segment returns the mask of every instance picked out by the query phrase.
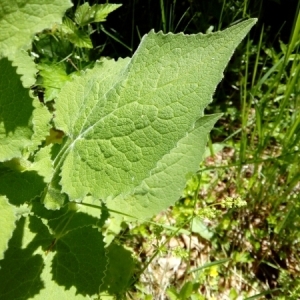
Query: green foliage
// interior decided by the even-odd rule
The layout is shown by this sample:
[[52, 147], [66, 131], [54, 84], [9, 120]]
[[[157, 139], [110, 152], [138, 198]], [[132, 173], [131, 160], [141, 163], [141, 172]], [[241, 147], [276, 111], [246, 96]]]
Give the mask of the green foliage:
[[[300, 19], [297, 11], [293, 28], [288, 45], [279, 40], [278, 46], [271, 46], [266, 42], [268, 35], [263, 26], [258, 43], [249, 39], [240, 51], [241, 61], [236, 70], [231, 66], [236, 78], [232, 93], [228, 92], [226, 103], [228, 109], [219, 125], [219, 131], [214, 131], [214, 140], [225, 139], [228, 148], [218, 153], [208, 161], [208, 167], [203, 167], [200, 184], [202, 185], [201, 194], [206, 196], [201, 202], [221, 204], [229, 196], [239, 197], [248, 203], [245, 208], [235, 209], [221, 207], [214, 222], [211, 256], [219, 257], [221, 250], [226, 257], [231, 257], [233, 261], [222, 275], [223, 279], [228, 281], [235, 277], [232, 273], [235, 269], [242, 275], [244, 280], [257, 288], [257, 295], [253, 296], [259, 299], [262, 295], [271, 294], [277, 299], [292, 299], [297, 293], [299, 284], [294, 278], [298, 272], [299, 246], [299, 149], [300, 145], [299, 136], [299, 38]], [[218, 111], [216, 105], [212, 111]]]
[[[299, 226], [300, 222], [299, 205], [299, 136], [299, 40], [300, 26], [299, 3], [295, 3], [295, 10], [291, 9], [289, 16], [284, 23], [280, 23], [280, 18], [276, 18], [276, 25], [268, 26], [270, 19], [265, 17], [267, 10], [264, 1], [217, 1], [190, 1], [185, 5], [177, 1], [160, 1], [160, 12], [157, 6], [161, 30], [178, 30], [178, 25], [186, 25], [187, 32], [209, 31], [223, 27], [242, 18], [259, 14], [259, 23], [250, 38], [240, 45], [227, 69], [225, 79], [218, 88], [213, 101], [207, 110], [211, 113], [225, 112], [212, 133], [209, 148], [211, 156], [206, 159], [200, 172], [188, 181], [181, 199], [167, 214], [164, 220], [176, 226], [185, 226], [181, 231], [188, 231], [191, 240], [201, 237], [196, 244], [202, 249], [198, 254], [199, 260], [193, 260], [194, 250], [185, 245], [182, 250], [188, 252], [188, 259], [181, 263], [179, 270], [167, 279], [170, 287], [167, 293], [170, 298], [177, 299], [179, 292], [186, 282], [194, 280], [186, 276], [180, 277], [182, 270], [188, 273], [191, 264], [200, 264], [211, 259], [230, 258], [230, 263], [219, 268], [219, 274], [214, 280], [204, 275], [195, 278], [200, 284], [198, 291], [200, 299], [260, 299], [268, 297], [279, 299], [298, 299], [299, 291]], [[147, 230], [152, 230], [152, 224], [146, 227], [143, 234], [146, 244], [152, 238], [147, 235]], [[157, 245], [165, 238], [169, 238], [170, 232], [164, 231], [156, 241]], [[163, 283], [153, 282], [152, 287], [161, 286], [160, 296], [165, 290]], [[292, 20], [292, 10], [295, 14], [294, 27], [289, 27], [288, 22]], [[167, 252], [171, 257], [175, 255], [170, 245]], [[247, 201], [246, 207], [232, 207], [231, 203], [238, 206]], [[223, 149], [215, 149], [216, 143], [222, 143]], [[276, 7], [280, 1], [267, 2]], [[165, 253], [156, 260], [169, 258]], [[281, 11], [279, 17], [284, 17], [284, 4]], [[136, 28], [141, 24], [135, 18]], [[176, 240], [180, 242], [183, 236], [178, 236]]]
[[80, 48], [93, 48], [92, 42], [89, 36], [92, 32], [90, 24], [96, 22], [102, 22], [106, 21], [107, 15], [117, 9], [122, 4], [108, 4], [110, 3], [102, 4], [97, 4], [90, 6], [87, 2], [82, 5], [77, 7], [74, 16], [74, 21], [67, 17], [64, 18], [63, 23], [61, 27], [61, 31], [64, 35], [66, 39], [76, 46]]
[[121, 6], [120, 4], [102, 4], [90, 6], [87, 2], [74, 9], [70, 9], [63, 19], [62, 24], [56, 24], [49, 30], [45, 30], [41, 33], [36, 35], [33, 44], [33, 53], [38, 62], [39, 76], [37, 84], [39, 90], [43, 91], [45, 101], [50, 101], [56, 98], [62, 86], [72, 78], [80, 70], [93, 67], [94, 63], [92, 56], [100, 57], [101, 49], [98, 50], [94, 49], [90, 35], [95, 32], [91, 24], [105, 22], [107, 15]]
[[55, 23], [61, 23], [64, 12], [73, 4], [68, 0], [42, 1], [38, 4], [34, 1], [12, 2], [8, 0], [1, 0], [0, 25], [1, 30], [0, 37], [0, 58], [2, 55], [9, 58], [18, 68], [18, 74], [25, 75], [22, 79], [24, 85], [28, 87], [34, 83], [34, 77], [36, 70], [33, 61], [25, 52], [29, 49], [32, 38], [35, 33], [49, 27]]
[[[0, 199], [3, 217], [1, 243], [0, 296], [6, 299], [81, 299], [111, 296], [122, 296], [127, 289], [134, 271], [134, 262], [129, 251], [112, 240], [111, 233], [116, 234], [121, 229], [120, 222], [135, 220], [143, 221], [173, 204], [180, 196], [185, 185], [185, 175], [197, 170], [203, 155], [209, 132], [220, 115], [204, 116], [204, 109], [211, 100], [212, 95], [235, 48], [254, 24], [255, 20], [245, 21], [222, 32], [206, 35], [163, 34], [151, 32], [142, 39], [140, 46], [132, 58], [115, 60], [103, 59], [88, 70], [73, 74], [57, 62], [58, 44], [54, 45], [55, 51], [46, 52], [51, 48], [46, 32], [42, 33], [36, 47], [45, 50], [44, 59], [37, 60], [47, 101], [55, 100], [46, 104], [40, 101], [26, 88], [31, 80], [32, 70], [25, 72], [28, 56], [25, 60], [25, 65], [14, 67], [7, 57], [17, 64], [25, 54], [33, 35], [38, 31], [51, 28], [53, 36], [57, 34], [67, 43], [61, 47], [64, 52], [72, 42], [77, 47], [90, 47], [89, 38], [90, 30], [81, 28], [93, 22], [103, 22], [109, 13], [120, 5], [82, 5], [76, 9], [74, 20], [66, 17], [60, 27], [62, 15], [71, 4], [67, 1], [40, 1], [39, 6], [29, 0], [21, 7], [8, 5], [7, 1], [0, 0], [0, 11], [5, 12], [0, 19], [1, 44], [3, 57], [0, 61], [0, 66], [5, 73], [0, 79], [1, 98], [0, 133], [1, 142], [0, 157]], [[181, 299], [191, 294], [194, 287], [187, 283], [180, 292]], [[7, 28], [7, 23], [21, 26], [21, 31], [12, 31], [13, 26]], [[111, 228], [104, 231], [109, 218], [114, 217]]]
[[13, 2], [6, 0], [1, 0], [0, 26], [1, 30], [0, 41], [1, 53], [5, 56], [11, 57], [19, 49], [25, 46], [29, 48], [33, 34], [51, 26], [53, 23], [61, 23], [61, 19], [65, 11], [71, 6], [71, 2], [67, 0], [47, 0], [41, 1], [38, 4], [34, 1], [23, 1], [23, 3]]

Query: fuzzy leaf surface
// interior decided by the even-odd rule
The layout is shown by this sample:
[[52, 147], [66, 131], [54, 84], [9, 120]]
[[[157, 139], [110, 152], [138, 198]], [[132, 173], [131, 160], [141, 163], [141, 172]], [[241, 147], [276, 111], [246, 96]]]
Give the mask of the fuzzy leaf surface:
[[199, 163], [202, 159], [206, 144], [208, 134], [221, 115], [217, 114], [216, 115], [206, 116], [197, 121], [193, 130], [180, 140], [174, 148], [158, 162], [156, 168], [152, 170], [151, 175], [144, 179], [140, 185], [134, 189], [132, 193], [125, 197], [121, 195], [107, 200], [107, 207], [112, 210], [120, 212], [112, 215], [118, 219], [134, 221], [129, 216], [137, 217], [140, 219], [147, 219], [167, 208], [174, 203], [174, 199], [179, 199], [186, 183], [186, 177], [182, 174], [195, 173], [198, 169]]
[[[254, 24], [256, 20], [248, 20], [221, 32], [205, 35], [164, 34], [151, 32], [143, 38], [139, 47], [131, 59], [115, 61], [104, 60], [99, 66], [64, 86], [56, 102], [56, 116], [55, 121], [57, 129], [62, 130], [69, 138], [59, 154], [61, 158], [60, 171], [62, 191], [69, 195], [71, 200], [78, 200], [89, 194], [96, 198], [107, 199], [119, 196], [126, 197], [147, 178], [157, 171], [161, 161], [160, 173], [171, 164], [177, 164], [178, 159], [165, 161], [164, 158], [177, 148], [177, 143], [192, 131], [198, 119], [203, 117], [203, 110], [210, 102], [214, 91], [223, 75], [223, 71], [235, 48]], [[197, 139], [206, 140], [207, 132], [197, 135]], [[182, 174], [182, 182], [185, 182], [185, 174]]]

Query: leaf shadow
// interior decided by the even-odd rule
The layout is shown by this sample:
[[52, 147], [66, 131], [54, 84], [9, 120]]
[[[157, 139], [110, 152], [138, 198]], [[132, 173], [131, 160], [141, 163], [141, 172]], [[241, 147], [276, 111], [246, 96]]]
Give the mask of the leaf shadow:
[[42, 177], [35, 171], [29, 171], [21, 172], [0, 166], [0, 178], [1, 182], [0, 189], [0, 194], [4, 195], [8, 198], [10, 203], [14, 205], [18, 206], [33, 199], [41, 194], [45, 188], [46, 184], [44, 182]]
[[[44, 251], [52, 238], [44, 224], [42, 224], [41, 220], [33, 216], [29, 216], [28, 219], [23, 217], [17, 221], [14, 233], [8, 244], [8, 250], [5, 252], [4, 259], [0, 261], [0, 299], [28, 299], [39, 293], [44, 286], [40, 276], [44, 266], [44, 260], [41, 254], [35, 253], [35, 252], [40, 246]], [[24, 249], [21, 244], [26, 243], [29, 236], [35, 236]], [[29, 226], [30, 232], [26, 232], [26, 226]]]
[[30, 118], [32, 117], [32, 113], [34, 108], [32, 104], [32, 100], [29, 96], [29, 91], [22, 86], [21, 76], [17, 74], [16, 67], [13, 67], [11, 62], [6, 58], [2, 58], [0, 61], [0, 67], [1, 71], [0, 78], [0, 88], [1, 92], [0, 103], [0, 124], [3, 123], [5, 130], [7, 136], [11, 132], [15, 132], [19, 128], [27, 128], [30, 122]]
[[[94, 296], [100, 293], [105, 292], [111, 295], [117, 295], [125, 292], [133, 275], [134, 270], [136, 263], [133, 259], [129, 250], [126, 250], [123, 246], [113, 243], [107, 247], [104, 242], [104, 237], [100, 231], [105, 221], [110, 216], [104, 208], [100, 220], [97, 220], [97, 225], [91, 226], [92, 217], [82, 213], [76, 213], [66, 228], [67, 234], [58, 240], [55, 246], [56, 255], [54, 257], [52, 264], [52, 270], [53, 278], [58, 284], [68, 289], [74, 286], [78, 294], [85, 296]], [[77, 229], [67, 231], [69, 226]], [[86, 226], [78, 226], [79, 222]]]
[[[43, 295], [48, 292], [47, 288], [49, 279], [54, 283], [50, 287], [59, 289], [63, 292], [75, 287], [77, 295], [94, 296], [104, 292], [114, 296], [125, 292], [133, 275], [135, 264], [130, 252], [120, 245], [112, 244], [106, 248], [100, 230], [109, 215], [104, 213], [101, 219], [79, 212], [70, 217], [70, 212], [66, 209], [59, 211], [42, 211], [40, 205], [33, 205], [34, 216], [22, 217], [17, 221], [15, 230], [4, 255], [4, 259], [0, 261], [0, 299], [30, 299], [39, 294]], [[66, 229], [66, 233], [56, 240], [55, 235], [59, 234], [61, 228]], [[44, 217], [51, 219], [46, 227]], [[44, 275], [49, 270], [46, 280]], [[53, 231], [53, 236], [48, 230]], [[49, 255], [50, 250], [54, 255]], [[52, 262], [48, 260], [53, 257]]]

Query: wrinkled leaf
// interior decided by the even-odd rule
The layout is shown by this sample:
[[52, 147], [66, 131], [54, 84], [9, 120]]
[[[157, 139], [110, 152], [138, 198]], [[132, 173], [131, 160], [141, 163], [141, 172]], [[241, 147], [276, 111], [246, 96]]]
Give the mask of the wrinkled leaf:
[[[149, 199], [158, 198], [156, 191], [161, 189], [160, 196], [167, 195], [160, 186], [168, 186], [176, 171], [182, 178], [176, 187], [176, 194], [180, 195], [179, 189], [184, 188], [186, 169], [180, 162], [186, 155], [181, 153], [186, 149], [183, 143], [187, 142], [193, 154], [198, 148], [199, 142], [205, 144], [208, 133], [215, 120], [205, 118], [199, 126], [204, 126], [205, 130], [198, 130], [197, 120], [203, 116], [203, 110], [211, 100], [212, 94], [223, 75], [223, 71], [235, 48], [256, 21], [248, 20], [224, 31], [206, 35], [199, 34], [194, 35], [150, 33], [143, 38], [139, 48], [131, 59], [115, 61], [106, 59], [99, 65], [64, 86], [56, 102], [56, 127], [64, 132], [69, 138], [60, 151], [61, 162], [60, 184], [64, 193], [68, 194], [71, 200], [78, 200], [90, 193], [93, 197], [110, 201], [113, 197], [129, 200], [130, 206], [140, 205], [150, 209], [154, 206]], [[196, 166], [200, 162], [204, 149], [199, 151]], [[146, 183], [146, 178], [151, 178], [150, 183]], [[184, 141], [178, 148], [179, 141]], [[164, 170], [172, 170], [172, 174]], [[194, 138], [187, 138], [190, 134]]]
[[[199, 162], [202, 158], [207, 140], [207, 136], [214, 124], [221, 115], [213, 115], [201, 118], [195, 125], [195, 129], [179, 141], [174, 149], [173, 149], [158, 162], [156, 168], [152, 170], [151, 174], [143, 180], [141, 184], [135, 188], [131, 194], [127, 196], [120, 195], [114, 198], [107, 199], [107, 207], [122, 214], [120, 216], [124, 219], [130, 220], [130, 216], [138, 216], [141, 220], [149, 218], [172, 205], [180, 196], [185, 185], [186, 180], [184, 175], [191, 171], [194, 172], [198, 171]], [[117, 218], [117, 213], [113, 215]], [[129, 215], [124, 217], [123, 214]]]

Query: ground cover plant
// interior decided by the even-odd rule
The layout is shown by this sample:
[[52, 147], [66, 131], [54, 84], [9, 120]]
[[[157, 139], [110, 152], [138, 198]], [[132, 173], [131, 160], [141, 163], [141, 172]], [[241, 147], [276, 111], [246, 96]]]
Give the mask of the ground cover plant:
[[[191, 35], [151, 32], [145, 36], [132, 57], [115, 60], [104, 58], [97, 62], [90, 61], [92, 23], [100, 23], [120, 5], [107, 4], [90, 6], [86, 3], [75, 7], [74, 14], [65, 11], [73, 5], [70, 1], [27, 1], [23, 3], [0, 0], [1, 56], [0, 66], [1, 114], [0, 187], [2, 216], [0, 294], [3, 299], [101, 299], [121, 297], [132, 283], [135, 263], [131, 252], [114, 239], [124, 224], [141, 223], [174, 204], [181, 195], [186, 182], [186, 176], [197, 171], [204, 152], [208, 134], [221, 114], [204, 115], [204, 109], [210, 102], [215, 89], [234, 50], [255, 23], [254, 18], [244, 21], [221, 32]], [[187, 283], [187, 292], [180, 292], [181, 298], [189, 294], [191, 284]], [[78, 57], [81, 64], [74, 62]]]

